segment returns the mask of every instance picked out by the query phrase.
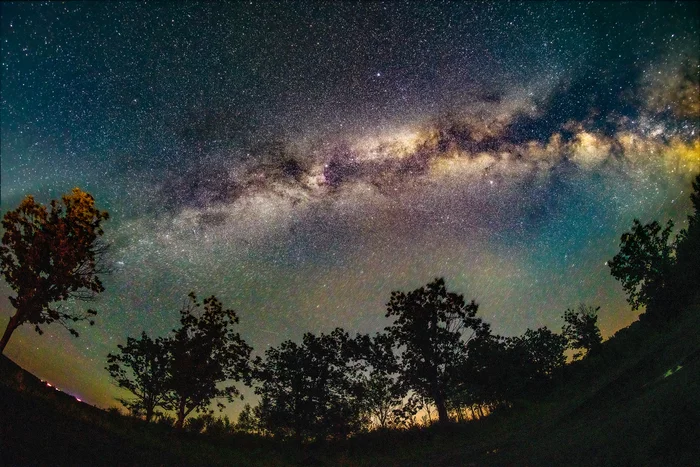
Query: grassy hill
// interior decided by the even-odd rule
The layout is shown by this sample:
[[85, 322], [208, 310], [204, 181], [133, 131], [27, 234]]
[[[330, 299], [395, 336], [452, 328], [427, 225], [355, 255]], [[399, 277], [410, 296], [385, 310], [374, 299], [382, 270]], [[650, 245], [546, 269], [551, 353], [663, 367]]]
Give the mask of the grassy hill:
[[214, 438], [202, 435], [172, 433], [169, 429], [98, 409], [52, 389], [4, 357], [0, 361], [0, 398], [3, 407], [0, 413], [0, 455], [6, 465], [322, 465], [499, 466], [503, 465], [638, 466], [700, 465], [700, 306], [663, 330], [656, 330], [638, 322], [620, 331], [604, 344], [599, 356], [568, 366], [564, 379], [543, 398], [521, 401], [511, 410], [494, 414], [482, 420], [441, 428], [436, 426], [400, 432], [373, 432], [341, 442], [299, 447], [245, 434]]

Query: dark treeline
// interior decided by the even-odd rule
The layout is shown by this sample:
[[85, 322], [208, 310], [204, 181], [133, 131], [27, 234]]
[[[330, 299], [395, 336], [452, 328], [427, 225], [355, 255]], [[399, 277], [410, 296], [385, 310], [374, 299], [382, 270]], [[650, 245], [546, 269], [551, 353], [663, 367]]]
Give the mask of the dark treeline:
[[566, 312], [563, 331], [560, 335], [544, 327], [526, 331], [522, 336], [506, 337], [493, 334], [489, 325], [477, 316], [478, 305], [473, 301], [467, 303], [463, 296], [447, 290], [444, 279], [439, 278], [409, 293], [393, 292], [385, 315], [394, 321], [376, 335], [360, 334], [352, 336], [340, 327], [327, 334], [306, 333], [300, 343], [288, 340], [266, 350], [263, 357], [250, 358], [251, 349], [234, 330], [237, 318], [233, 311], [224, 309], [215, 297], [206, 298], [202, 312], [193, 293], [181, 313], [181, 326], [168, 337], [151, 339], [145, 332], [138, 338], [129, 338], [117, 353], [108, 355], [108, 370], [118, 385], [129, 390], [135, 397], [121, 402], [133, 412], [151, 420], [158, 407], [176, 413], [176, 428], [185, 428], [185, 417], [195, 411], [207, 414], [202, 421], [190, 422], [200, 428], [215, 421], [209, 408], [210, 403], [225, 396], [230, 400], [239, 393], [234, 385], [219, 387], [220, 382], [251, 384], [260, 399], [256, 407], [245, 406], [238, 425], [249, 431], [303, 441], [341, 438], [370, 429], [405, 428], [420, 423], [416, 416], [422, 409], [430, 422], [435, 411], [439, 423], [481, 417], [494, 410], [509, 406], [517, 399], [541, 390], [545, 383], [557, 377], [566, 363], [565, 350], [576, 349], [578, 358], [594, 350], [602, 343], [595, 308], [583, 306]]
[[[445, 423], [479, 418], [539, 397], [566, 379], [567, 355], [574, 361], [593, 359], [603, 345], [597, 322], [598, 307], [582, 304], [563, 313], [561, 333], [542, 327], [509, 337], [494, 334], [490, 325], [478, 316], [478, 303], [447, 289], [444, 278], [439, 278], [411, 292], [393, 291], [386, 306], [387, 326], [379, 333], [351, 335], [340, 327], [327, 334], [305, 333], [300, 343], [288, 340], [253, 358], [253, 350], [237, 332], [239, 316], [212, 295], [201, 302], [192, 292], [181, 307], [179, 326], [166, 336], [153, 337], [144, 332], [138, 337], [130, 337], [107, 357], [107, 368], [115, 383], [132, 394], [121, 402], [135, 415], [180, 429], [213, 434], [236, 430], [302, 442], [341, 439], [368, 430], [404, 429], [422, 423]], [[3, 276], [18, 295], [10, 300], [16, 309], [3, 338], [2, 347], [19, 324], [30, 323], [38, 327], [55, 321], [64, 324], [86, 318], [61, 312], [50, 304], [71, 298], [89, 299], [103, 290], [98, 277], [104, 247], [100, 244], [101, 222], [109, 217], [95, 208], [92, 196], [77, 190], [47, 208], [28, 197], [16, 210], [6, 213], [3, 220], [4, 233], [0, 255]], [[693, 301], [700, 289], [700, 175], [693, 184], [693, 212], [688, 218], [688, 227], [671, 240], [672, 222], [663, 227], [656, 220], [646, 225], [635, 219], [632, 230], [622, 235], [619, 253], [608, 263], [612, 275], [621, 282], [632, 308], [646, 307], [642, 322], [661, 330]], [[236, 423], [213, 416], [212, 402], [220, 407], [240, 396], [241, 385], [251, 386], [260, 399], [255, 407], [246, 404]]]

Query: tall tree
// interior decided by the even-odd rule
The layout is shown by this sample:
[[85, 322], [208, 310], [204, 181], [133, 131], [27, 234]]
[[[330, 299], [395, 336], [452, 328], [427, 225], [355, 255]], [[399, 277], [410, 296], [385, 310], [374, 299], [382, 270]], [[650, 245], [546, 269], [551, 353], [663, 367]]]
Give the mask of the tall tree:
[[[446, 291], [444, 279], [440, 278], [411, 292], [394, 291], [388, 304], [386, 317], [395, 317], [394, 321], [387, 329], [399, 348], [401, 379], [408, 387], [423, 397], [428, 397], [434, 402], [437, 409], [440, 423], [445, 423], [449, 421], [446, 403], [446, 398], [460, 362], [465, 355], [467, 342], [482, 326], [482, 321], [475, 316], [479, 306], [474, 302], [465, 303], [464, 296]], [[471, 335], [465, 335], [471, 329]]]
[[567, 309], [563, 316], [565, 323], [562, 329], [562, 334], [567, 340], [567, 347], [575, 352], [574, 357], [575, 361], [589, 354], [597, 352], [602, 343], [602, 337], [599, 329], [597, 323], [599, 307], [588, 306], [581, 303], [576, 311], [572, 309]]
[[176, 412], [176, 428], [182, 429], [186, 417], [193, 411], [206, 411], [213, 399], [225, 397], [230, 401], [241, 394], [233, 383], [220, 388], [219, 384], [228, 381], [250, 383], [251, 373], [250, 360], [251, 348], [233, 328], [240, 320], [233, 309], [224, 309], [221, 302], [214, 296], [205, 299], [203, 304], [199, 303], [194, 293], [190, 293], [187, 301], [180, 312], [181, 327], [175, 330], [170, 344], [171, 353], [168, 406]]
[[33, 324], [38, 333], [42, 333], [41, 325], [59, 322], [75, 336], [79, 333], [71, 327], [72, 323], [89, 319], [97, 313], [90, 309], [83, 313], [65, 309], [54, 303], [69, 300], [90, 300], [104, 290], [98, 274], [107, 272], [103, 262], [106, 245], [100, 240], [103, 234], [102, 222], [109, 217], [107, 212], [96, 209], [93, 196], [75, 187], [70, 194], [63, 195], [60, 201], [52, 200], [48, 208], [28, 195], [15, 210], [7, 212], [3, 217], [2, 225], [5, 230], [0, 248], [0, 271], [16, 295], [8, 298], [16, 311], [10, 319], [0, 342], [0, 354], [4, 350], [14, 330], [26, 323]]
[[668, 311], [669, 287], [671, 272], [675, 262], [675, 249], [673, 244], [668, 241], [673, 227], [673, 222], [669, 221], [664, 229], [657, 221], [642, 225], [639, 220], [635, 218], [631, 232], [624, 233], [621, 237], [620, 250], [616, 256], [608, 262], [612, 276], [619, 280], [628, 296], [627, 300], [635, 311], [642, 305], [647, 305], [647, 312], [658, 313]]
[[346, 332], [339, 328], [330, 333], [317, 335], [306, 333], [301, 344], [290, 341], [283, 342], [277, 347], [268, 349], [265, 353], [265, 360], [258, 361], [258, 379], [260, 384], [255, 391], [262, 398], [257, 412], [264, 428], [276, 436], [292, 438], [301, 441], [344, 437], [360, 429], [362, 425], [359, 386], [356, 378], [357, 374], [349, 344], [350, 339]]
[[676, 253], [677, 263], [673, 281], [674, 289], [680, 297], [681, 301], [687, 303], [691, 300], [697, 299], [700, 292], [700, 174], [698, 174], [692, 184], [694, 190], [690, 196], [693, 209], [693, 213], [688, 216], [688, 226], [680, 232], [677, 238], [677, 248]]
[[107, 360], [108, 364], [107, 369], [119, 387], [125, 388], [136, 397], [131, 400], [120, 400], [123, 404], [133, 412], [144, 412], [146, 421], [150, 421], [157, 406], [161, 406], [167, 401], [170, 365], [170, 357], [168, 347], [168, 340], [161, 338], [152, 339], [143, 331], [139, 340], [128, 336], [126, 345], [118, 345], [119, 353], [115, 354], [108, 354]]

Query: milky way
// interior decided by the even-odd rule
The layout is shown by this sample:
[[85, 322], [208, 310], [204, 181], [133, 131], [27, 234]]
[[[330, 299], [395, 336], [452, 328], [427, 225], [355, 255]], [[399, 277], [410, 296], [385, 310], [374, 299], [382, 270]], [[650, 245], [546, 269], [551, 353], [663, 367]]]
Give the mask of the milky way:
[[[117, 393], [104, 369], [106, 355], [127, 338], [143, 331], [162, 336], [176, 325], [179, 307], [188, 291], [217, 296], [241, 315], [241, 332], [260, 354], [268, 345], [341, 326], [353, 332], [377, 331], [386, 325], [383, 308], [392, 290], [410, 290], [443, 275], [449, 287], [480, 303], [480, 313], [500, 333], [510, 335], [544, 325], [558, 330], [564, 310], [581, 302], [601, 306], [601, 324], [605, 337], [637, 318], [605, 264], [617, 251], [620, 236], [636, 217], [645, 222], [672, 218], [681, 229], [689, 209], [690, 180], [700, 171], [699, 11], [697, 3], [400, 3], [164, 3], [2, 3], [2, 211], [13, 208], [29, 192], [45, 202], [77, 185], [91, 192], [112, 217], [106, 226], [114, 269], [96, 306], [99, 319], [75, 340], [58, 326], [37, 337], [29, 327], [16, 331], [6, 353], [34, 373], [99, 406], [114, 405]], [[5, 283], [1, 283], [0, 326], [12, 312]]]

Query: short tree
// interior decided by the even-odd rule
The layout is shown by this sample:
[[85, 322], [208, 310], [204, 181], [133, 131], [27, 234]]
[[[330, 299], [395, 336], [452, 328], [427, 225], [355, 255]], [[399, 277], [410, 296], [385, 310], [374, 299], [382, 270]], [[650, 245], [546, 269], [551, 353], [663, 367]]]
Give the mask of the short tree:
[[239, 414], [233, 429], [238, 432], [253, 434], [257, 434], [262, 433], [261, 423], [256, 410], [252, 408], [250, 404], [246, 403]]
[[531, 381], [541, 381], [550, 379], [565, 365], [566, 361], [565, 352], [567, 345], [567, 341], [565, 337], [550, 330], [545, 326], [535, 330], [527, 329], [523, 336], [514, 339], [524, 348], [527, 356], [530, 378]]
[[568, 348], [575, 351], [573, 359], [577, 360], [589, 354], [597, 352], [601, 345], [602, 341], [602, 337], [599, 329], [597, 325], [598, 313], [600, 307], [587, 306], [582, 303], [575, 312], [573, 309], [567, 309], [563, 316], [565, 323], [562, 329], [562, 334], [566, 339]]
[[176, 412], [176, 428], [182, 429], [186, 417], [193, 411], [206, 412], [212, 400], [225, 397], [230, 401], [241, 394], [233, 383], [220, 388], [219, 384], [228, 381], [250, 383], [251, 372], [250, 361], [251, 348], [233, 328], [240, 321], [234, 310], [224, 309], [221, 302], [214, 296], [204, 299], [203, 306], [198, 302], [194, 293], [190, 293], [187, 301], [181, 310], [181, 327], [175, 330], [170, 344], [171, 356], [169, 384], [168, 407]]
[[635, 218], [631, 232], [624, 233], [621, 237], [620, 250], [616, 256], [608, 262], [612, 276], [619, 280], [628, 296], [627, 300], [634, 310], [643, 305], [647, 306], [647, 311], [660, 312], [659, 308], [667, 306], [669, 283], [671, 272], [675, 262], [675, 249], [673, 244], [668, 241], [673, 227], [673, 222], [669, 221], [664, 229], [656, 220], [643, 226], [639, 220]]
[[76, 187], [71, 193], [63, 196], [60, 201], [52, 200], [48, 208], [38, 202], [29, 194], [15, 210], [5, 213], [1, 224], [5, 230], [0, 248], [0, 271], [16, 295], [8, 298], [15, 310], [0, 341], [0, 354], [4, 350], [14, 330], [25, 323], [33, 324], [38, 333], [42, 333], [41, 325], [58, 322], [77, 337], [77, 331], [71, 327], [72, 323], [89, 319], [97, 313], [93, 309], [83, 313], [64, 309], [52, 304], [70, 299], [89, 300], [104, 289], [98, 274], [106, 272], [103, 261], [106, 245], [101, 242], [102, 222], [109, 217], [107, 212], [98, 210], [92, 196]]
[[[386, 317], [395, 317], [395, 321], [386, 328], [400, 350], [400, 377], [403, 383], [422, 397], [426, 397], [433, 401], [437, 409], [440, 423], [449, 422], [446, 399], [458, 368], [466, 353], [467, 342], [482, 326], [482, 321], [475, 316], [479, 306], [474, 302], [465, 303], [463, 296], [446, 291], [444, 279], [439, 278], [423, 287], [407, 293], [398, 291], [392, 292], [387, 308]], [[473, 330], [470, 336], [464, 336], [467, 329]]]
[[486, 332], [480, 332], [468, 344], [468, 358], [463, 361], [460, 371], [459, 382], [450, 398], [451, 405], [456, 408], [462, 407], [486, 405], [496, 407], [509, 405], [516, 397], [520, 396], [529, 379], [529, 356], [527, 350], [519, 338], [507, 338]]
[[115, 354], [108, 354], [107, 360], [108, 364], [106, 368], [118, 386], [127, 389], [136, 397], [130, 400], [119, 400], [133, 413], [143, 412], [147, 422], [151, 420], [156, 407], [161, 406], [167, 401], [170, 364], [170, 358], [167, 340], [161, 338], [151, 339], [144, 331], [139, 340], [128, 336], [126, 345], [118, 345], [119, 352]]

